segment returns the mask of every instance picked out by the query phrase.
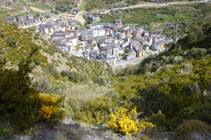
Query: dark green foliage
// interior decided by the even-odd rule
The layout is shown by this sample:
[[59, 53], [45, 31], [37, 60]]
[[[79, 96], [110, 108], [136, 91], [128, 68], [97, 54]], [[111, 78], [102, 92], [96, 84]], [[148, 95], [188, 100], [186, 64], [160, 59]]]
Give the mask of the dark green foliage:
[[16, 46], [16, 41], [14, 37], [9, 36], [8, 38], [7, 36], [7, 43], [10, 47], [15, 48]]
[[58, 73], [54, 64], [52, 62], [48, 67], [48, 69], [49, 73], [53, 75], [56, 79], [59, 79], [60, 78], [60, 74]]
[[47, 46], [48, 44], [48, 42], [46, 40], [42, 39], [41, 39], [43, 43], [44, 46]]
[[73, 71], [73, 72], [62, 71], [61, 74], [63, 77], [68, 77], [69, 80], [75, 82], [84, 82], [85, 81], [84, 76], [78, 73]]
[[52, 44], [50, 45], [49, 45], [48, 49], [48, 53], [52, 55], [57, 52], [61, 52], [58, 47], [55, 46], [57, 45]]
[[6, 63], [6, 59], [5, 55], [0, 55], [0, 67], [1, 67]]
[[140, 91], [140, 95], [142, 99], [142, 104], [141, 108], [144, 113], [143, 114], [144, 116], [148, 116], [154, 113], [156, 113], [160, 110], [164, 110], [164, 109], [168, 104], [168, 99], [167, 94], [164, 93], [159, 91], [157, 86], [151, 86], [144, 90]]
[[0, 68], [0, 99], [0, 116], [1, 121], [5, 121], [9, 120], [10, 122], [11, 123], [21, 131], [27, 129], [33, 125], [35, 117], [35, 111], [37, 103], [37, 95], [39, 91], [35, 89], [31, 82], [32, 79], [29, 77], [29, 73], [33, 72], [32, 71], [32, 67], [30, 66], [31, 60], [32, 55], [35, 53], [36, 49], [34, 49], [28, 58], [21, 61], [18, 65], [19, 69], [18, 70], [12, 69], [6, 69]]
[[202, 57], [206, 54], [207, 50], [202, 48], [195, 48], [191, 49], [191, 50], [187, 52], [186, 57], [189, 59], [193, 59], [191, 58], [195, 59], [198, 59]]
[[106, 123], [107, 116], [109, 113], [110, 112], [108, 108], [108, 103], [107, 99], [103, 98], [99, 98], [91, 100], [88, 101], [83, 105], [82, 106], [79, 113], [79, 110], [76, 114], [76, 119], [81, 121], [87, 124], [99, 124], [97, 125], [101, 124]]
[[6, 52], [4, 50], [0, 50], [0, 54], [4, 54]]
[[211, 108], [211, 104], [210, 103], [207, 103], [203, 104], [197, 104], [193, 106], [185, 108], [176, 114], [171, 120], [167, 120], [165, 115], [160, 111], [159, 110], [157, 114], [154, 114], [150, 116], [145, 120], [147, 120], [151, 122], [164, 130], [166, 130], [167, 131], [176, 129], [177, 127], [178, 126], [185, 120], [195, 119], [203, 121], [209, 124], [211, 123], [211, 113], [210, 115]]
[[34, 37], [35, 40], [39, 39], [40, 34], [38, 33], [36, 33]]
[[80, 74], [76, 72], [70, 72], [68, 76], [69, 80], [75, 82], [80, 82], [78, 81], [83, 82], [85, 80], [83, 75]]
[[40, 63], [40, 61], [39, 57], [36, 56], [34, 59], [34, 63], [37, 65], [41, 64]]
[[105, 83], [104, 79], [96, 76], [94, 79], [94, 82], [100, 85], [100, 86], [105, 85]]
[[64, 71], [62, 71], [61, 74], [61, 76], [66, 77], [68, 77], [69, 73], [70, 72]]

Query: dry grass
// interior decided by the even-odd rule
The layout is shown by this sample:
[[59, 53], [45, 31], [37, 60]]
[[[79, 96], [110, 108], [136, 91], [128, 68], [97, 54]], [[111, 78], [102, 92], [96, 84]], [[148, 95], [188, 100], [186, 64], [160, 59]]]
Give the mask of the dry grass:
[[208, 132], [210, 133], [211, 131], [211, 129], [209, 125], [204, 122], [197, 120], [196, 120], [192, 119], [194, 120], [185, 121], [181, 124], [178, 127], [175, 132], [176, 132], [177, 136], [183, 136], [190, 133], [201, 131]]
[[82, 15], [79, 15], [77, 19], [75, 20], [79, 21], [83, 26], [85, 22], [86, 22], [83, 17]]
[[36, 12], [43, 13], [44, 13], [46, 12], [42, 10], [34, 7], [31, 7], [29, 8]]
[[77, 85], [66, 91], [67, 97], [67, 98], [71, 98], [77, 100], [79, 104], [81, 104], [87, 100], [87, 99], [96, 98], [100, 97], [108, 93], [109, 89], [107, 87], [103, 86], [99, 86], [95, 84], [91, 84], [93, 85]]

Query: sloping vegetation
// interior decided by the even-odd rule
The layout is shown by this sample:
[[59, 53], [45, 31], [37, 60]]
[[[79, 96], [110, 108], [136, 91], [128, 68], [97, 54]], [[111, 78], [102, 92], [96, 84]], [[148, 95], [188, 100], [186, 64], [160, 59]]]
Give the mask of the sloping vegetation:
[[[118, 13], [113, 13], [105, 15], [107, 16], [101, 17], [101, 22], [112, 22], [116, 19], [121, 17], [123, 24], [134, 24], [138, 26], [144, 27], [148, 30], [151, 31], [158, 30], [162, 30], [164, 35], [171, 36], [182, 36], [187, 31], [191, 28], [195, 26], [201, 25], [205, 23], [211, 19], [210, 13], [211, 11], [211, 6], [209, 5], [192, 4], [188, 5], [171, 5], [164, 7], [157, 7], [139, 8], [122, 10], [122, 12]], [[174, 25], [179, 25], [177, 30], [173, 30], [172, 26], [167, 26], [170, 22]]]
[[[166, 131], [172, 131], [177, 130], [186, 124], [179, 126], [185, 120], [195, 119], [210, 124], [210, 111], [211, 99], [210, 101], [211, 91], [210, 87], [211, 81], [211, 62], [210, 53], [211, 42], [210, 44], [211, 36], [211, 26], [209, 21], [208, 23], [200, 26], [197, 26], [189, 31], [187, 36], [181, 39], [175, 44], [169, 44], [169, 50], [156, 56], [153, 56], [145, 60], [134, 69], [130, 67], [118, 73], [119, 76], [114, 76], [112, 82], [112, 89], [110, 89], [106, 95], [93, 99], [88, 100], [85, 104], [82, 104], [80, 111], [77, 112], [76, 119], [88, 124], [102, 124], [107, 122], [108, 120], [107, 116], [112, 112], [116, 112], [120, 106], [129, 110], [133, 108], [137, 107], [138, 118], [143, 121], [146, 121], [156, 125], [156, 128], [150, 129], [151, 133], [155, 131], [159, 132]], [[156, 137], [156, 133], [149, 137]], [[192, 133], [192, 129], [188, 132], [184, 133]], [[148, 128], [144, 133], [149, 131]], [[137, 135], [142, 132], [138, 131]], [[211, 128], [207, 128], [208, 131]], [[204, 132], [204, 129], [200, 130]]]
[[[40, 34], [36, 33], [31, 29], [28, 30], [20, 29], [15, 26], [9, 25], [2, 19], [0, 19], [1, 24], [0, 31], [0, 40], [1, 44], [0, 49], [0, 67], [1, 65], [0, 74], [0, 86], [2, 86], [0, 94], [1, 123], [10, 120], [12, 127], [11, 134], [21, 131], [26, 131], [24, 130], [32, 127], [35, 122], [42, 122], [48, 126], [50, 126], [64, 116], [63, 113], [69, 118], [76, 118], [75, 113], [80, 110], [80, 105], [85, 103], [87, 99], [94, 99], [105, 94], [100, 90], [108, 91], [107, 87], [104, 86], [106, 82], [106, 77], [112, 73], [111, 68], [107, 65], [102, 64], [96, 61], [92, 62], [84, 58], [81, 58], [63, 53], [54, 45], [48, 41], [43, 39]], [[10, 134], [10, 127], [4, 127], [2, 131], [6, 128], [4, 135], [5, 137]], [[17, 95], [20, 91], [21, 96], [15, 95], [17, 90]]]
[[210, 54], [211, 42], [210, 44], [211, 36], [211, 26], [209, 21], [208, 24], [206, 24], [192, 28], [187, 36], [179, 40], [177, 44], [171, 44], [169, 50], [156, 56], [153, 56], [141, 62], [140, 66], [137, 66], [135, 71], [130, 68], [119, 74], [124, 76], [121, 76], [114, 78], [113, 85], [115, 89], [119, 92], [121, 100], [127, 100], [133, 102], [137, 107], [139, 112], [144, 112], [138, 117], [142, 118], [146, 117], [145, 119], [157, 125], [157, 127], [163, 130], [174, 130], [184, 121], [182, 120], [197, 119], [210, 124], [210, 118], [207, 107], [211, 105], [210, 99], [211, 69], [210, 71], [211, 61]]
[[[117, 0], [104, 0], [106, 1], [100, 0], [87, 0], [84, 2], [87, 2], [85, 9], [88, 11], [91, 10], [98, 10], [103, 8], [104, 9], [111, 9], [111, 5], [126, 4], [130, 5], [134, 5], [143, 3], [147, 2], [151, 2], [151, 3], [155, 1], [153, 0], [119, 0], [121, 1]], [[180, 1], [184, 2], [185, 1], [195, 1], [193, 0], [173, 0], [170, 2]]]

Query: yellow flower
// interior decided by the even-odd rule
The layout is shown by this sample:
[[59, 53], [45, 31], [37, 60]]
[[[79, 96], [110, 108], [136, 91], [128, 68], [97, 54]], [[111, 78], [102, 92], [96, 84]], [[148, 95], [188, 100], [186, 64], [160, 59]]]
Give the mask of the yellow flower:
[[3, 129], [3, 133], [4, 132], [8, 131], [5, 129], [7, 128]]

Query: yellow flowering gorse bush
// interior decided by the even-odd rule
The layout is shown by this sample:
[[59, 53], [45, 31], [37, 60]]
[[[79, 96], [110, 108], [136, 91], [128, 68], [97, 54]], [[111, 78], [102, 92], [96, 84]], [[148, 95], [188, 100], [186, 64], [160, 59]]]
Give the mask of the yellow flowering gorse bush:
[[132, 109], [129, 113], [128, 109], [123, 108], [119, 108], [114, 115], [112, 112], [110, 122], [108, 122], [108, 128], [111, 128], [117, 132], [119, 132], [127, 135], [131, 135], [137, 133], [138, 129], [145, 130], [147, 126], [151, 127], [155, 127], [156, 126], [149, 122], [144, 122], [138, 123], [140, 122], [136, 119], [137, 115], [136, 108]]
[[38, 94], [39, 100], [41, 107], [39, 110], [39, 117], [38, 115], [37, 119], [42, 120], [52, 120], [54, 122], [59, 120], [59, 118], [61, 118], [65, 117], [65, 114], [60, 110], [58, 106], [59, 106], [59, 105], [62, 101], [64, 98], [64, 96], [63, 96], [59, 98], [57, 98], [51, 95], [40, 94], [39, 95]]

